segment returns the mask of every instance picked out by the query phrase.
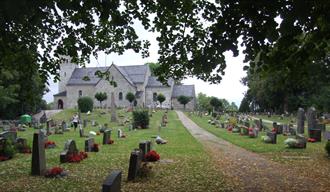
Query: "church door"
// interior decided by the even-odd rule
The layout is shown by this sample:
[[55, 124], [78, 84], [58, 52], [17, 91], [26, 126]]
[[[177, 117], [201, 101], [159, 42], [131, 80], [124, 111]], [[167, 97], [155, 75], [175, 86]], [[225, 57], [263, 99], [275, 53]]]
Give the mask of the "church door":
[[60, 98], [58, 101], [58, 109], [63, 109], [63, 102]]

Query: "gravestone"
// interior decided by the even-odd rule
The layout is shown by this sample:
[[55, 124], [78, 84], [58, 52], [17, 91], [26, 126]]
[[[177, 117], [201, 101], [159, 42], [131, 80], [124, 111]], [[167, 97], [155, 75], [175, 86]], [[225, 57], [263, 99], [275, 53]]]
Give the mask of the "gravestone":
[[105, 130], [103, 133], [103, 144], [109, 144], [110, 143], [111, 135], [111, 130]]
[[87, 126], [87, 120], [85, 118], [83, 121], [83, 128], [86, 128]]
[[308, 109], [307, 116], [308, 130], [318, 129], [317, 128], [316, 113], [316, 109], [313, 107], [312, 107]]
[[67, 123], [64, 121], [63, 120], [61, 124], [62, 132], [63, 132], [67, 130]]
[[86, 137], [84, 134], [84, 130], [81, 126], [79, 129], [80, 138], [81, 137]]
[[320, 130], [315, 129], [313, 130], [309, 130], [309, 137], [314, 139], [319, 142], [321, 142], [321, 135], [322, 131]]
[[281, 124], [282, 125], [277, 125], [276, 134], [283, 134], [283, 125]]
[[40, 129], [39, 132], [39, 134], [43, 141], [46, 142], [48, 141], [48, 137], [46, 131], [42, 129]]
[[118, 138], [122, 138], [122, 130], [120, 129], [118, 129], [117, 134]]
[[145, 153], [146, 155], [151, 149], [151, 141], [143, 141], [139, 143], [139, 149], [141, 150], [143, 159], [144, 160]]
[[141, 153], [140, 149], [136, 149], [132, 152], [131, 152], [129, 164], [128, 175], [127, 180], [130, 181], [135, 179], [138, 175], [139, 171], [141, 167], [142, 157], [143, 159], [142, 152]]
[[94, 128], [96, 125], [95, 120], [92, 120], [91, 124]]
[[1, 133], [0, 132], [0, 137], [5, 138], [3, 139], [7, 139], [11, 141], [11, 143], [15, 143], [17, 138], [17, 132], [11, 131], [5, 131]]
[[111, 122], [116, 122], [117, 120], [116, 114], [116, 110], [115, 99], [114, 92], [111, 92]]
[[116, 170], [112, 172], [107, 177], [103, 183], [102, 188], [102, 192], [120, 192], [121, 190], [121, 184], [122, 172], [120, 170]]
[[33, 175], [37, 175], [41, 176], [45, 174], [46, 170], [46, 163], [45, 152], [45, 148], [43, 139], [40, 135], [39, 133], [34, 133], [33, 138], [33, 144], [32, 155], [31, 174]]
[[19, 153], [24, 153], [23, 149], [28, 147], [27, 143], [27, 139], [23, 138], [17, 138], [16, 141], [16, 145], [15, 143], [16, 149]]
[[87, 138], [85, 141], [85, 152], [93, 152], [94, 142], [94, 138]]
[[304, 134], [304, 125], [305, 117], [305, 113], [303, 108], [299, 108], [297, 114], [297, 133], [300, 134]]
[[62, 163], [66, 163], [68, 160], [68, 156], [73, 154], [77, 154], [78, 152], [78, 148], [77, 150], [76, 144], [74, 140], [68, 140], [65, 144], [64, 151], [60, 153], [60, 162]]
[[290, 126], [286, 124], [284, 125], [283, 126], [283, 134], [288, 135], [290, 134], [289, 127]]
[[274, 132], [267, 132], [267, 136], [270, 137], [271, 141], [270, 143], [275, 144], [277, 143], [277, 134]]

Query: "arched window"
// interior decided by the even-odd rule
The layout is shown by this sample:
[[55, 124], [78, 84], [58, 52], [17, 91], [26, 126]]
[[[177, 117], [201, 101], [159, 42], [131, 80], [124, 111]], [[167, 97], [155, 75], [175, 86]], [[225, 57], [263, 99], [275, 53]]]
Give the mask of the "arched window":
[[123, 93], [121, 91], [119, 94], [119, 100], [122, 100], [123, 98]]
[[155, 91], [153, 94], [153, 101], [156, 102], [157, 100], [157, 93]]
[[60, 98], [58, 101], [58, 109], [63, 109], [64, 104], [62, 100]]
[[79, 90], [79, 97], [83, 96], [82, 95], [82, 90]]

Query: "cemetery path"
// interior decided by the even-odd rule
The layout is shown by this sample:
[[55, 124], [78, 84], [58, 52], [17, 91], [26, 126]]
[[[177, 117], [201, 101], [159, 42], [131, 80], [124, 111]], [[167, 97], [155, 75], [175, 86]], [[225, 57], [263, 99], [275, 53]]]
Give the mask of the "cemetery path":
[[260, 191], [297, 191], [301, 192], [306, 191], [322, 191], [321, 187], [318, 183], [316, 186], [312, 178], [305, 177], [299, 174], [299, 170], [289, 166], [272, 161], [258, 154], [246, 150], [230, 143], [208, 132], [197, 125], [183, 113], [177, 110], [176, 112], [179, 118], [187, 129], [196, 139], [202, 143], [215, 162], [230, 184], [234, 185], [235, 191], [251, 191], [255, 192]]

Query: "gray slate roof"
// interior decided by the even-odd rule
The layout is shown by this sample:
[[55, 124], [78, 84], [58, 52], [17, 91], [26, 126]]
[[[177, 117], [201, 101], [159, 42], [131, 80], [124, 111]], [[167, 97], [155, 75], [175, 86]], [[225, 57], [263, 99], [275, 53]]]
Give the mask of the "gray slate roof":
[[[99, 82], [100, 78], [94, 75], [97, 70], [99, 70], [103, 72], [107, 71], [110, 67], [90, 67], [86, 68], [77, 68], [73, 71], [72, 75], [67, 84], [68, 85], [95, 85]], [[147, 70], [148, 65], [142, 65], [122, 66], [116, 66], [118, 65], [114, 66], [122, 73], [129, 82], [133, 85], [137, 83], [143, 83], [144, 81]], [[83, 80], [83, 79], [86, 75], [87, 76], [91, 79], [88, 81]]]
[[65, 91], [52, 95], [55, 96], [66, 96], [67, 94], [67, 92]]
[[190, 97], [195, 97], [195, 89], [194, 85], [174, 85], [173, 89], [172, 98], [174, 98], [178, 97], [182, 95]]
[[[169, 86], [162, 84], [159, 80], [158, 82], [157, 77], [153, 76], [149, 76], [148, 80], [147, 87], [162, 87], [167, 86], [167, 87]], [[171, 85], [173, 83], [173, 79], [168, 79], [167, 83], [169, 84], [167, 85]]]

